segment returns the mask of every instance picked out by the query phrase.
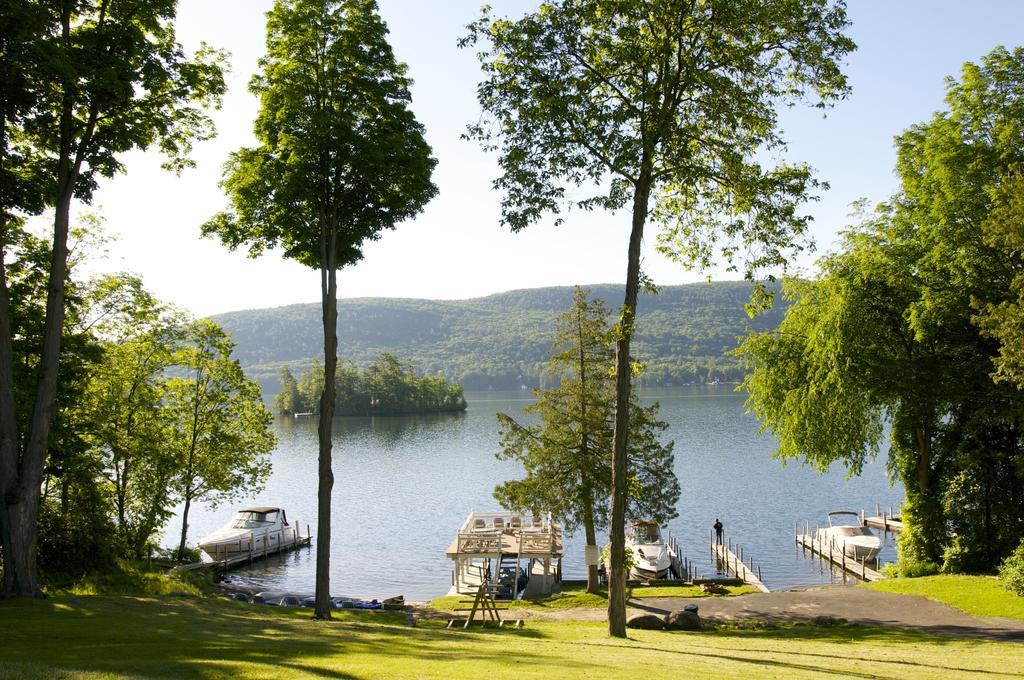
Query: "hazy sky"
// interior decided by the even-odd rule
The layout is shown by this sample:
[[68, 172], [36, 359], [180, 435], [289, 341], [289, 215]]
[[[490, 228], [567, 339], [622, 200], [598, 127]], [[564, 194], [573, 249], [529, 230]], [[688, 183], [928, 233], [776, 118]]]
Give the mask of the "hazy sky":
[[[472, 143], [458, 139], [466, 124], [479, 116], [474, 91], [480, 74], [473, 52], [456, 48], [457, 39], [478, 13], [479, 0], [378, 0], [397, 56], [407, 64], [414, 79], [413, 106], [439, 162], [435, 175], [439, 195], [416, 220], [401, 224], [365, 250], [365, 261], [341, 273], [339, 294], [343, 297], [382, 296], [395, 297], [468, 298], [515, 288], [624, 281], [629, 222], [627, 212], [614, 215], [571, 213], [560, 228], [543, 222], [514, 235], [498, 224], [499, 196], [490, 189], [497, 165]], [[228, 152], [253, 142], [250, 129], [258, 104], [246, 89], [264, 45], [264, 15], [272, 0], [180, 0], [178, 36], [187, 49], [205, 41], [232, 52], [230, 90], [216, 118], [219, 136], [194, 150], [198, 167], [177, 178], [160, 170], [158, 153], [127, 155], [127, 173], [103, 185], [94, 204], [118, 239], [102, 269], [131, 269], [159, 296], [201, 314], [319, 300], [319, 275], [271, 252], [254, 261], [199, 236], [199, 225], [227, 204], [217, 184]], [[849, 203], [860, 197], [880, 201], [894, 190], [892, 136], [943, 107], [944, 76], [957, 75], [964, 61], [976, 60], [997, 45], [1024, 45], [1024, 2], [850, 0], [851, 35], [859, 46], [846, 65], [854, 93], [823, 116], [819, 110], [789, 109], [781, 114], [791, 159], [809, 162], [832, 188], [807, 209], [815, 216], [813, 233], [821, 254], [848, 222]], [[701, 280], [655, 253], [649, 228], [643, 267], [659, 285]], [[491, 0], [497, 14], [514, 14], [535, 6], [538, 2]], [[810, 268], [817, 254], [800, 263]]]

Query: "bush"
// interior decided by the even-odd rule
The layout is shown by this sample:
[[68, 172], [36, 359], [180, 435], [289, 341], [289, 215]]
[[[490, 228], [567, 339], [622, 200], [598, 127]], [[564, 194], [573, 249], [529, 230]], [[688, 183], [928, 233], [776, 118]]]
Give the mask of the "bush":
[[999, 576], [1007, 590], [1009, 590], [1020, 596], [1024, 596], [1024, 541], [1022, 541], [1018, 547], [1005, 559], [999, 569]]
[[940, 569], [939, 565], [934, 562], [926, 560], [917, 560], [906, 557], [902, 557], [895, 565], [887, 565], [885, 571], [887, 575], [905, 578], [915, 578], [934, 575], [939, 573]]

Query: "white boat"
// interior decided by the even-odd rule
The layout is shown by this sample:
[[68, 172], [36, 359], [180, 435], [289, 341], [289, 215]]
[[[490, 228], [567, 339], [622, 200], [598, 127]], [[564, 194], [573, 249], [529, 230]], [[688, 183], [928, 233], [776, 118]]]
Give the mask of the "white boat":
[[200, 548], [215, 560], [223, 560], [246, 555], [257, 555], [270, 554], [295, 545], [302, 540], [297, 527], [288, 523], [284, 509], [277, 507], [255, 507], [240, 510], [229, 524], [202, 539], [199, 544]]
[[631, 522], [626, 536], [626, 546], [632, 550], [634, 558], [634, 565], [630, 573], [630, 577], [644, 580], [661, 579], [668, 577], [671, 564], [668, 547], [661, 534], [658, 524], [649, 520]]
[[[838, 511], [828, 513], [829, 527], [818, 529], [816, 537], [818, 541], [827, 545], [833, 545], [847, 556], [859, 562], [875, 560], [881, 548], [881, 539], [868, 528], [862, 525], [859, 514], [851, 511]], [[842, 523], [844, 519], [853, 523]]]

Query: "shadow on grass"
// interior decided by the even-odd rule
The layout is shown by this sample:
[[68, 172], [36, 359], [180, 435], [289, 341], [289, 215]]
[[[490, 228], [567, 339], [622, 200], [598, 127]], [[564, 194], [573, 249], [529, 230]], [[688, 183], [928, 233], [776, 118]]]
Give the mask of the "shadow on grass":
[[[675, 656], [719, 660], [742, 664], [849, 677], [877, 678], [880, 671], [898, 678], [914, 672], [937, 676], [946, 673], [965, 673], [974, 676], [986, 675], [1024, 677], [1024, 673], [1017, 673], [1006, 670], [989, 670], [952, 663], [942, 663], [933, 656], [926, 661], [878, 655], [876, 651], [898, 649], [898, 645], [929, 645], [962, 647], [971, 642], [928, 635], [920, 632], [900, 629], [881, 629], [867, 626], [838, 624], [820, 626], [807, 624], [776, 625], [751, 623], [715, 625], [701, 633], [659, 633], [683, 643], [680, 648], [671, 648], [667, 645], [651, 646], [651, 639], [640, 640], [630, 637], [632, 649]], [[805, 649], [805, 645], [772, 646], [772, 643], [810, 643], [820, 650], [819, 645], [836, 645], [835, 654]], [[717, 638], [735, 638], [737, 643], [732, 650], [708, 644]], [[599, 647], [616, 643], [589, 640], [578, 644]], [[853, 662], [874, 665], [873, 669], [860, 671], [852, 667]], [[772, 656], [786, 656], [787, 660], [773, 659]], [[850, 645], [856, 646], [856, 652], [848, 649]], [[876, 653], [865, 653], [868, 648]]]
[[[544, 635], [535, 629], [483, 628], [449, 631], [440, 624], [408, 628], [404, 612], [340, 611], [330, 622], [314, 621], [309, 610], [257, 608], [245, 604], [195, 598], [69, 596], [40, 601], [16, 601], [0, 603], [0, 630], [4, 630], [4, 644], [0, 646], [0, 669], [20, 667], [25, 673], [15, 672], [7, 676], [37, 675], [42, 678], [65, 672], [117, 673], [177, 677], [275, 676], [285, 672], [328, 678], [359, 678], [416, 669], [419, 663], [449, 663], [497, 667], [508, 660], [508, 644], [513, 639], [540, 639]], [[556, 672], [559, 660], [532, 653], [528, 644], [515, 644], [517, 661]], [[38, 667], [39, 674], [26, 671]]]

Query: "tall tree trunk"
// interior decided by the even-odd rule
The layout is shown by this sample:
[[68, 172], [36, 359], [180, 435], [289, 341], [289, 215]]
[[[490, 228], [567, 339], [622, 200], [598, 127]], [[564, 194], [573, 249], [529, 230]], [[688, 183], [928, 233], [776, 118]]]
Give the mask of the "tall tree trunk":
[[[583, 519], [585, 534], [586, 545], [589, 549], [592, 546], [596, 548], [597, 542], [593, 508], [593, 499], [589, 489], [583, 493], [584, 511], [584, 517]], [[587, 567], [587, 584], [586, 593], [597, 594], [599, 591], [599, 572], [597, 564], [589, 564]]]
[[324, 339], [324, 384], [321, 396], [318, 433], [319, 437], [318, 527], [316, 561], [315, 618], [322, 619], [331, 619], [330, 581], [331, 496], [334, 482], [332, 466], [332, 421], [335, 408], [335, 381], [337, 357], [337, 308], [336, 229], [331, 224], [330, 234], [321, 233], [322, 314]]
[[[4, 499], [9, 527], [5, 552], [4, 596], [42, 597], [36, 574], [37, 519], [40, 499], [40, 489], [55, 405], [58, 372], [65, 312], [65, 287], [67, 268], [70, 209], [76, 182], [92, 144], [98, 113], [97, 102], [90, 103], [87, 120], [76, 143], [74, 123], [75, 91], [78, 83], [62, 82], [62, 98], [59, 125], [59, 145], [56, 184], [54, 229], [44, 331], [38, 371], [38, 379], [26, 444], [19, 464], [16, 457], [13, 465], [15, 477], [6, 480], [8, 489]], [[70, 48], [71, 17], [74, 3], [62, 2], [60, 8], [63, 46]], [[105, 0], [100, 11], [100, 25], [105, 22]]]
[[191, 490], [186, 490], [185, 497], [185, 501], [182, 518], [182, 525], [178, 550], [178, 562], [183, 561], [186, 544], [188, 525], [188, 518], [192, 497]]
[[[7, 499], [13, 497], [19, 446], [17, 420], [13, 383], [13, 355], [9, 291], [6, 276], [6, 266], [4, 261], [7, 224], [7, 215], [2, 214], [0, 225], [0, 563], [6, 565], [11, 563], [10, 542], [10, 525], [7, 508]], [[3, 568], [3, 580], [0, 584], [0, 596], [13, 592], [13, 571], [9, 568]]]
[[633, 332], [639, 288], [640, 250], [647, 213], [651, 182], [650, 162], [645, 158], [641, 164], [641, 173], [635, 189], [632, 213], [632, 226], [628, 249], [628, 265], [624, 300], [616, 336], [616, 405], [614, 425], [612, 461], [612, 493], [611, 498], [608, 615], [609, 634], [616, 637], [626, 637], [626, 616], [624, 556], [625, 546], [625, 518], [627, 499], [629, 404], [631, 389], [630, 345]]

